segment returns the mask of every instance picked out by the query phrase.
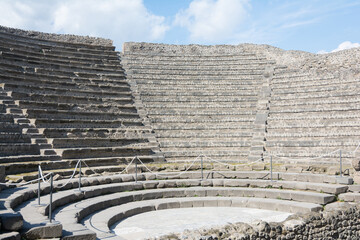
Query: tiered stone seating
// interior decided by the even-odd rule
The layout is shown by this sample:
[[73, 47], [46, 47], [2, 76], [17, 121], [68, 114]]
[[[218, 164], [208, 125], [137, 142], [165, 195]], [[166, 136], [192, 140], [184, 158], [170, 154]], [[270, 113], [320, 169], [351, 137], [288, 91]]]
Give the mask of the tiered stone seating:
[[[69, 167], [73, 160], [86, 159], [94, 165], [101, 165], [128, 161], [135, 156], [150, 161], [162, 158], [154, 153], [158, 150], [158, 144], [151, 137], [151, 129], [145, 126], [135, 107], [130, 87], [126, 79], [117, 53], [112, 45], [92, 45], [75, 41], [78, 37], [73, 41], [58, 41], [55, 35], [53, 40], [30, 37], [11, 29], [0, 28], [0, 82], [2, 86], [2, 93], [1, 97], [4, 104], [2, 118], [6, 122], [26, 124], [18, 128], [14, 127], [14, 131], [26, 133], [27, 138], [5, 132], [9, 141], [4, 143], [2, 155], [6, 157], [14, 155], [39, 155], [41, 160], [45, 156], [53, 155], [63, 159], [64, 167]], [[27, 171], [33, 171], [36, 166], [31, 158], [19, 160], [28, 162]], [[19, 169], [8, 167], [7, 174], [25, 171], [24, 168]], [[12, 158], [12, 162], [18, 162], [17, 158]], [[54, 160], [54, 157], [46, 159]]]
[[171, 49], [175, 46], [148, 44], [144, 44], [138, 49], [134, 49], [130, 43], [125, 43], [123, 51], [123, 62], [128, 78], [134, 86], [135, 92], [139, 94], [139, 99], [160, 144], [160, 149], [164, 154], [167, 161], [182, 161], [191, 160], [202, 154], [218, 160], [229, 161], [243, 161], [247, 160], [252, 145], [252, 141], [255, 117], [257, 112], [259, 90], [262, 86], [265, 67], [272, 62], [253, 54], [239, 51], [219, 52], [213, 51], [209, 48], [198, 46], [191, 46], [195, 49], [192, 53], [189, 47], [181, 46], [181, 49]]
[[[270, 181], [268, 172], [235, 172], [231, 171], [209, 172], [205, 171], [203, 181], [200, 172], [172, 173], [143, 173], [137, 175], [138, 182], [134, 181], [135, 175], [126, 174], [94, 177], [82, 179], [82, 193], [73, 189], [78, 187], [77, 179], [71, 180], [69, 184], [62, 188], [66, 180], [62, 180], [55, 183], [54, 187], [56, 191], [53, 195], [53, 211], [56, 222], [48, 224], [47, 215], [49, 211], [49, 185], [42, 184], [41, 190], [42, 196], [40, 202], [46, 206], [36, 206], [37, 200], [36, 184], [22, 188], [6, 190], [0, 193], [0, 198], [5, 209], [20, 212], [24, 219], [22, 234], [30, 239], [39, 238], [60, 237], [62, 234], [62, 239], [85, 239], [108, 238], [114, 235], [108, 233], [109, 227], [117, 221], [129, 216], [143, 212], [170, 208], [211, 206], [244, 207], [278, 210], [294, 213], [303, 213], [323, 210], [323, 206], [334, 201], [336, 195], [344, 193], [348, 190], [348, 186], [337, 184], [338, 178], [330, 175], [277, 173], [279, 180], [275, 181]], [[344, 177], [344, 182], [350, 182], [350, 178]]]
[[[360, 114], [359, 101], [357, 94], [358, 83], [356, 79], [349, 78], [345, 79], [330, 73], [318, 73], [310, 71], [304, 72], [297, 70], [278, 68], [275, 72], [274, 76], [271, 82], [272, 93], [269, 117], [267, 121], [266, 150], [275, 156], [280, 156], [273, 158], [278, 161], [293, 162], [311, 162], [321, 164], [339, 164], [340, 160], [340, 152], [336, 152], [330, 155], [319, 157], [342, 148], [342, 161], [349, 166], [350, 161], [354, 156], [353, 152], [359, 144], [360, 129], [360, 123], [356, 118]], [[321, 158], [311, 160], [317, 157]]]

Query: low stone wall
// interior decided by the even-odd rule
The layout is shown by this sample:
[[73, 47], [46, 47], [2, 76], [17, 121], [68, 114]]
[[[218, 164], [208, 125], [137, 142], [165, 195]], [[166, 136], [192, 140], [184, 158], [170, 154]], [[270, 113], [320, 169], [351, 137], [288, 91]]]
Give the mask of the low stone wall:
[[59, 41], [63, 42], [74, 43], [85, 44], [94, 45], [113, 46], [113, 41], [109, 39], [99, 38], [98, 37], [82, 36], [67, 34], [60, 34], [46, 33], [34, 31], [27, 31], [19, 29], [11, 28], [3, 26], [0, 26], [0, 32], [6, 33], [13, 34], [20, 36], [43, 40], [54, 41]]
[[327, 205], [325, 211], [318, 213], [296, 214], [291, 216], [286, 220], [280, 223], [269, 223], [261, 221], [251, 224], [240, 223], [232, 224], [220, 227], [214, 227], [210, 229], [202, 229], [191, 231], [186, 231], [180, 234], [173, 234], [161, 237], [160, 239], [200, 239], [204, 240], [225, 239], [253, 240], [262, 239], [275, 239], [279, 240], [296, 239], [360, 239], [360, 204], [354, 205], [343, 202], [337, 202], [332, 204]]

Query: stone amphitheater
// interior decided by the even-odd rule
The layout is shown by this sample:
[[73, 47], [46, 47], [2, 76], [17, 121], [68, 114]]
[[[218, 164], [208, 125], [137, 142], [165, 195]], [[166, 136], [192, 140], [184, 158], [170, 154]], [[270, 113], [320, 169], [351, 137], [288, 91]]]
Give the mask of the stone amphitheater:
[[125, 43], [121, 52], [116, 52], [111, 40], [80, 36], [51, 34], [0, 27], [0, 177], [2, 189], [0, 193], [0, 239], [137, 239], [120, 237], [114, 233], [113, 226], [127, 218], [151, 211], [180, 208], [221, 207], [240, 207], [288, 212], [292, 214], [281, 222], [256, 221], [251, 223], [232, 223], [159, 236], [155, 239], [360, 239], [360, 178], [359, 149], [360, 137], [360, 48], [320, 55], [297, 51], [285, 51], [271, 46], [250, 44], [207, 46], [193, 45], [173, 45], [142, 43]]

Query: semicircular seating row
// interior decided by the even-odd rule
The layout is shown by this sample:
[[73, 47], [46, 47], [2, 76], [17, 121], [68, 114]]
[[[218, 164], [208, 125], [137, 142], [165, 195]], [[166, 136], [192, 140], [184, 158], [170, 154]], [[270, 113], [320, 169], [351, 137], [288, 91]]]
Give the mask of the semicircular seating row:
[[[325, 205], [336, 200], [337, 195], [345, 193], [348, 189], [347, 185], [337, 184], [338, 177], [327, 175], [280, 173], [276, 173], [279, 180], [271, 181], [268, 172], [242, 172], [224, 171], [222, 172], [205, 172], [205, 176], [212, 177], [201, 179], [201, 172], [187, 172], [175, 178], [173, 173], [144, 173], [139, 175], [136, 183], [133, 175], [126, 174], [86, 178], [82, 179], [82, 191], [77, 191], [78, 185], [77, 179], [73, 179], [66, 187], [60, 188], [66, 180], [57, 181], [54, 186], [52, 210], [55, 219], [58, 223], [48, 224], [49, 202], [49, 185], [42, 184], [41, 191], [41, 202], [45, 206], [36, 206], [37, 184], [33, 184], [23, 188], [7, 189], [0, 193], [3, 204], [8, 211], [14, 211], [20, 213], [25, 220], [21, 232], [28, 239], [33, 239], [51, 237], [62, 237], [62, 239], [98, 239], [119, 238], [109, 231], [109, 227], [116, 222], [133, 215], [149, 211], [172, 208], [217, 206], [236, 207], [246, 207], [273, 210], [279, 210], [292, 213], [302, 213], [322, 210]], [[351, 178], [344, 177], [343, 182], [351, 183]]]

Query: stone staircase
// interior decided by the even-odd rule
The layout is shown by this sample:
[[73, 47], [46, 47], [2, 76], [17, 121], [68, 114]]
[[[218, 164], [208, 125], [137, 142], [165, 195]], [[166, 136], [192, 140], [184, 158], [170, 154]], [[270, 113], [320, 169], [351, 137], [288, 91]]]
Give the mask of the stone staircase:
[[[181, 46], [185, 52], [181, 48], [173, 50], [170, 46], [151, 44], [141, 44], [140, 50], [136, 49], [136, 44], [126, 43], [123, 50], [122, 61], [128, 78], [132, 85], [136, 86], [139, 102], [143, 105], [144, 113], [153, 129], [161, 150], [168, 162], [190, 161], [202, 154], [214, 159], [231, 162], [236, 161], [240, 162], [262, 158], [264, 149], [263, 144], [264, 136], [259, 139], [255, 137], [256, 116], [261, 112], [263, 96], [259, 93], [263, 90], [263, 83], [268, 83], [264, 76], [266, 66], [270, 66], [274, 63], [252, 53], [240, 51], [219, 53], [202, 46], [194, 46], [192, 50], [187, 47]], [[265, 122], [261, 122], [259, 127], [263, 136], [265, 132]]]
[[302, 162], [322, 164], [340, 164], [340, 153], [339, 151], [329, 155], [325, 155], [341, 148], [342, 162], [348, 166], [351, 166], [351, 160], [355, 157], [354, 152], [359, 143], [360, 132], [358, 131], [360, 123], [357, 119], [360, 113], [359, 99], [357, 93], [359, 84], [356, 79], [350, 78], [344, 78], [339, 74], [328, 72], [327, 73], [311, 71], [303, 72], [299, 70], [293, 70], [282, 67], [275, 69], [273, 80], [271, 82], [271, 99], [269, 116], [267, 121], [266, 150], [275, 156], [274, 159], [278, 161], [297, 163]]
[[82, 37], [76, 37], [70, 41], [58, 41], [55, 35], [53, 40], [32, 37], [12, 29], [0, 28], [0, 74], [2, 110], [1, 120], [3, 125], [11, 125], [15, 132], [11, 134], [7, 132], [2, 133], [3, 137], [1, 163], [6, 164], [6, 174], [12, 174], [37, 170], [37, 164], [41, 164], [46, 169], [52, 168], [54, 161], [62, 159], [55, 167], [69, 168], [79, 159], [86, 159], [90, 165], [95, 166], [123, 163], [128, 161], [137, 156], [145, 161], [155, 161], [163, 159], [149, 126], [145, 126], [136, 108], [130, 86], [125, 76], [118, 54], [111, 45], [93, 45], [80, 42]]

